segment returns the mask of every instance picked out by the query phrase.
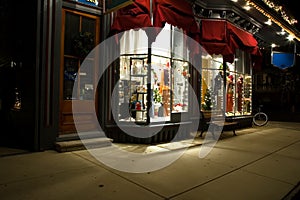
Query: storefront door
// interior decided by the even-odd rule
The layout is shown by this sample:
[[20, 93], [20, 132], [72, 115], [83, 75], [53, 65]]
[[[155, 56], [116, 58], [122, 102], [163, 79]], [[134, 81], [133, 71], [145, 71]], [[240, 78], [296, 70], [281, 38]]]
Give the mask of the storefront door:
[[[93, 130], [97, 122], [93, 119], [92, 110], [86, 110], [91, 107], [89, 105], [95, 103], [94, 90], [96, 90], [97, 83], [95, 81], [95, 76], [97, 69], [96, 67], [91, 67], [90, 70], [86, 70], [84, 71], [80, 69], [80, 65], [85, 59], [88, 54], [99, 42], [99, 17], [75, 11], [64, 9], [62, 15], [62, 28], [61, 63], [60, 70], [61, 68], [60, 87], [60, 134], [75, 133], [76, 131], [73, 120], [72, 103], [76, 101], [80, 103], [82, 110], [77, 111], [80, 115], [80, 122], [86, 127], [86, 131]], [[91, 59], [87, 61], [92, 66], [96, 64], [95, 60]]]

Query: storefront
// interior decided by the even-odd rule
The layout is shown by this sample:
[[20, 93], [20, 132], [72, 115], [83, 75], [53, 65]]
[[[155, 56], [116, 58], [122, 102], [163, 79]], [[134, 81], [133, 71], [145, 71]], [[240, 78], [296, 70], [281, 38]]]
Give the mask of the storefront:
[[[172, 140], [181, 126], [182, 138], [189, 135], [192, 130], [196, 130], [196, 126], [193, 127], [194, 121], [191, 119], [198, 114], [193, 113], [193, 105], [198, 103], [192, 84], [196, 87], [197, 83], [193, 82], [199, 74], [192, 67], [192, 53], [193, 49], [186, 38], [186, 33], [193, 33], [199, 29], [193, 16], [191, 6], [186, 2], [180, 6], [168, 1], [157, 1], [153, 10], [155, 10], [153, 23], [150, 20], [150, 10], [138, 14], [139, 17], [126, 15], [132, 11], [141, 10], [149, 5], [149, 1], [136, 1], [136, 3], [119, 10], [115, 18], [111, 28], [111, 33], [120, 33], [118, 39], [120, 54], [119, 60], [115, 64], [114, 68], [117, 73], [113, 82], [108, 83], [108, 88], [112, 88], [106, 96], [111, 96], [114, 101], [112, 104], [107, 104], [106, 112], [111, 113], [105, 123], [106, 135], [117, 142], [125, 142], [148, 143], [166, 142]], [[128, 134], [126, 132], [128, 126], [133, 126], [134, 128], [147, 127], [152, 130], [157, 129], [157, 133], [149, 137], [143, 136], [149, 133], [141, 133], [135, 137]], [[170, 12], [177, 13], [182, 13], [182, 15], [175, 14], [170, 16]], [[168, 10], [168, 5], [173, 5], [172, 9]], [[154, 24], [158, 28], [151, 28]]]
[[[286, 42], [282, 32], [291, 34], [299, 41], [299, 33], [282, 13], [275, 13], [275, 8], [260, 5], [267, 1], [246, 1], [254, 9], [250, 12], [245, 11], [241, 2], [204, 0], [200, 1], [183, 1], [153, 0], [151, 5], [149, 0], [124, 1], [118, 10], [106, 11], [104, 1], [84, 0], [66, 0], [58, 1], [50, 0], [14, 5], [10, 2], [8, 7], [23, 14], [24, 18], [14, 18], [14, 22], [19, 25], [13, 29], [15, 33], [6, 42], [3, 51], [13, 62], [8, 61], [18, 72], [17, 80], [21, 105], [20, 109], [14, 111], [3, 103], [1, 109], [1, 117], [7, 129], [12, 128], [16, 135], [11, 135], [10, 139], [13, 144], [17, 137], [19, 141], [26, 141], [26, 146], [36, 150], [53, 148], [59, 142], [79, 139], [74, 121], [74, 115], [80, 116], [80, 123], [86, 132], [93, 132], [99, 123], [108, 138], [112, 138], [116, 142], [153, 143], [173, 140], [180, 127], [183, 133], [182, 138], [189, 135], [194, 128], [198, 128], [199, 112], [216, 111], [229, 119], [239, 121], [240, 127], [251, 125], [251, 118], [253, 111], [252, 78], [253, 71], [259, 68], [262, 49], [269, 47], [272, 42]], [[118, 38], [120, 55], [116, 61], [108, 68], [98, 83], [95, 76], [102, 68], [96, 65], [95, 60], [88, 60], [91, 66], [96, 66], [90, 71], [83, 71], [81, 67], [86, 55], [96, 46], [109, 37], [128, 30]], [[148, 127], [152, 130], [159, 126], [160, 132], [150, 137], [136, 137], [128, 136], [122, 127]], [[83, 109], [94, 105], [97, 115], [95, 119], [93, 110], [82, 109], [73, 114], [72, 106], [75, 102], [80, 103]], [[163, 29], [150, 37], [148, 32], [143, 27], [157, 27]], [[196, 48], [187, 42], [187, 35], [205, 49]], [[270, 20], [276, 23], [272, 28], [264, 24], [264, 20]], [[162, 32], [168, 33], [163, 42], [159, 42]], [[164, 51], [160, 50], [158, 43], [166, 43]], [[135, 49], [145, 40], [144, 49]], [[12, 24], [6, 23], [4, 29], [9, 31]], [[1, 92], [2, 103], [7, 93]], [[1, 77], [9, 77], [3, 69]], [[15, 85], [10, 78], [6, 85]], [[24, 28], [28, 21], [32, 22], [30, 27]], [[28, 28], [27, 34], [17, 34]], [[23, 6], [32, 12], [29, 16]], [[8, 18], [13, 16], [3, 13]], [[8, 41], [15, 41], [12, 46]], [[77, 86], [73, 87], [76, 79]], [[7, 36], [9, 32], [2, 32]], [[27, 132], [32, 133], [29, 137]]]
[[253, 35], [235, 26], [226, 20], [218, 19], [203, 19], [201, 22], [201, 37], [200, 42], [210, 55], [202, 59], [202, 80], [201, 103], [201, 108], [203, 112], [212, 110], [224, 114], [228, 118], [239, 121], [240, 127], [251, 125], [252, 109], [252, 69], [260, 67], [261, 61], [261, 54], [257, 46], [257, 42]]
[[[107, 136], [118, 142], [152, 143], [169, 141], [173, 139], [179, 126], [186, 125], [186, 135], [193, 132], [201, 119], [195, 110], [207, 112], [213, 111], [239, 122], [240, 127], [250, 126], [252, 118], [252, 68], [259, 65], [260, 52], [257, 46], [257, 42], [253, 35], [239, 28], [223, 19], [203, 19], [194, 17], [192, 6], [187, 2], [182, 10], [176, 3], [167, 1], [158, 1], [153, 6], [154, 26], [162, 25], [162, 29], [148, 45], [149, 37], [147, 30], [143, 26], [146, 20], [146, 27], [153, 26], [147, 19], [148, 13], [143, 13], [141, 21], [134, 19], [134, 25], [130, 26], [131, 16], [127, 14], [134, 9], [140, 8], [139, 0], [135, 5], [128, 6], [118, 11], [111, 28], [113, 33], [125, 32], [118, 39], [120, 50], [120, 57], [114, 66], [117, 75], [114, 82], [109, 83], [111, 90], [107, 96], [113, 96], [112, 100], [117, 99], [112, 105], [108, 105], [108, 112], [113, 111], [110, 119], [104, 124]], [[131, 121], [143, 127], [159, 126], [163, 128], [155, 135], [150, 138], [142, 139], [137, 135], [133, 137], [128, 135], [122, 126], [129, 126]], [[191, 36], [200, 46], [191, 46], [186, 40], [187, 35]], [[176, 21], [177, 14], [168, 12], [185, 13], [186, 20], [180, 18]], [[188, 21], [192, 18], [194, 24], [187, 26], [179, 23]], [[189, 105], [195, 99], [199, 107]], [[165, 30], [169, 30], [166, 36], [159, 35]], [[122, 17], [122, 13], [126, 13], [126, 20]], [[180, 37], [176, 32], [182, 33]], [[163, 12], [159, 12], [160, 8]]]
[[[120, 33], [116, 39], [119, 46], [120, 56], [104, 74], [99, 84], [94, 76], [101, 70], [94, 59], [88, 59], [89, 64], [94, 66], [88, 71], [79, 68], [87, 55], [99, 42], [101, 29], [99, 16], [91, 13], [98, 9], [89, 8], [89, 13], [83, 12], [79, 9], [72, 9], [72, 2], [64, 3], [62, 7], [62, 16], [60, 86], [60, 117], [58, 141], [68, 140], [76, 135], [76, 129], [72, 116], [77, 116], [76, 123], [80, 125], [80, 131], [95, 132], [99, 123], [107, 136], [117, 142], [153, 143], [171, 141], [177, 133], [178, 128], [182, 127], [182, 139], [197, 130], [200, 110], [205, 111], [215, 111], [220, 114], [238, 120], [242, 120], [241, 126], [249, 126], [251, 122], [252, 107], [251, 100], [251, 71], [254, 64], [252, 55], [257, 55], [257, 43], [252, 35], [236, 27], [226, 20], [220, 20], [195, 18], [192, 7], [188, 2], [178, 5], [171, 1], [155, 1], [151, 11], [148, 1], [140, 0], [106, 16], [104, 22], [112, 20], [110, 35]], [[150, 137], [138, 135], [132, 136], [127, 134], [129, 125], [135, 128], [144, 127], [159, 127], [158, 133]], [[93, 116], [93, 109], [89, 109], [96, 101], [97, 120]], [[188, 35], [198, 43], [200, 47], [193, 45], [186, 39]], [[154, 27], [162, 28], [154, 33], [145, 27]], [[81, 111], [72, 109], [73, 104], [80, 105]], [[149, 19], [152, 12], [153, 22]]]

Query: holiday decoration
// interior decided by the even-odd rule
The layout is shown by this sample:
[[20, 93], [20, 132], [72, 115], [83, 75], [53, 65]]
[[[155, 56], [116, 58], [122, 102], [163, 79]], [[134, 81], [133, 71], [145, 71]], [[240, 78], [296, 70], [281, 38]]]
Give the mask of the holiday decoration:
[[202, 104], [202, 109], [205, 110], [211, 110], [212, 108], [212, 104], [211, 93], [210, 89], [206, 89], [206, 92], [204, 98], [204, 102]]
[[154, 94], [153, 98], [155, 103], [161, 103], [162, 101], [162, 96], [159, 91], [158, 88], [155, 88], [154, 90]]

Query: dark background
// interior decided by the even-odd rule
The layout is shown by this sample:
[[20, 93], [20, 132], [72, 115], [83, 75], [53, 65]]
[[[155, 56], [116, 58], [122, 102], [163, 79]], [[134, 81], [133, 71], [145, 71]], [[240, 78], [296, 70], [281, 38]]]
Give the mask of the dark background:
[[283, 7], [286, 13], [290, 14], [292, 16], [296, 19], [297, 19], [298, 23], [295, 24], [295, 26], [300, 32], [300, 12], [298, 4], [299, 4], [299, 1], [295, 0], [280, 0], [282, 1], [277, 1], [279, 2], [278, 5], [283, 5]]

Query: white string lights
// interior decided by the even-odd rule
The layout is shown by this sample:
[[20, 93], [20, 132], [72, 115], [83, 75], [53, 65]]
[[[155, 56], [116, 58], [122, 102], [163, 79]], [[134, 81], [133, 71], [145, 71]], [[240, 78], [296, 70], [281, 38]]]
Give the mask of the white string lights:
[[[280, 27], [286, 32], [291, 35], [289, 37], [297, 39], [299, 42], [300, 40], [300, 38], [293, 33], [295, 32], [292, 31], [283, 24], [273, 17], [258, 5], [252, 1], [250, 0], [245, 0], [247, 4], [253, 7], [268, 18], [268, 20], [270, 20], [276, 24]], [[271, 8], [280, 13], [284, 20], [288, 22], [288, 23], [292, 25], [298, 22], [294, 19], [287, 16], [287, 15], [283, 10], [281, 6], [276, 5], [272, 2], [268, 0], [264, 0], [262, 1]]]
[[277, 5], [273, 2], [269, 0], [262, 0], [264, 3], [272, 9], [281, 14], [281, 17], [290, 24], [293, 25], [298, 22], [296, 19], [292, 18], [286, 14], [286, 12], [284, 11], [282, 6]]

